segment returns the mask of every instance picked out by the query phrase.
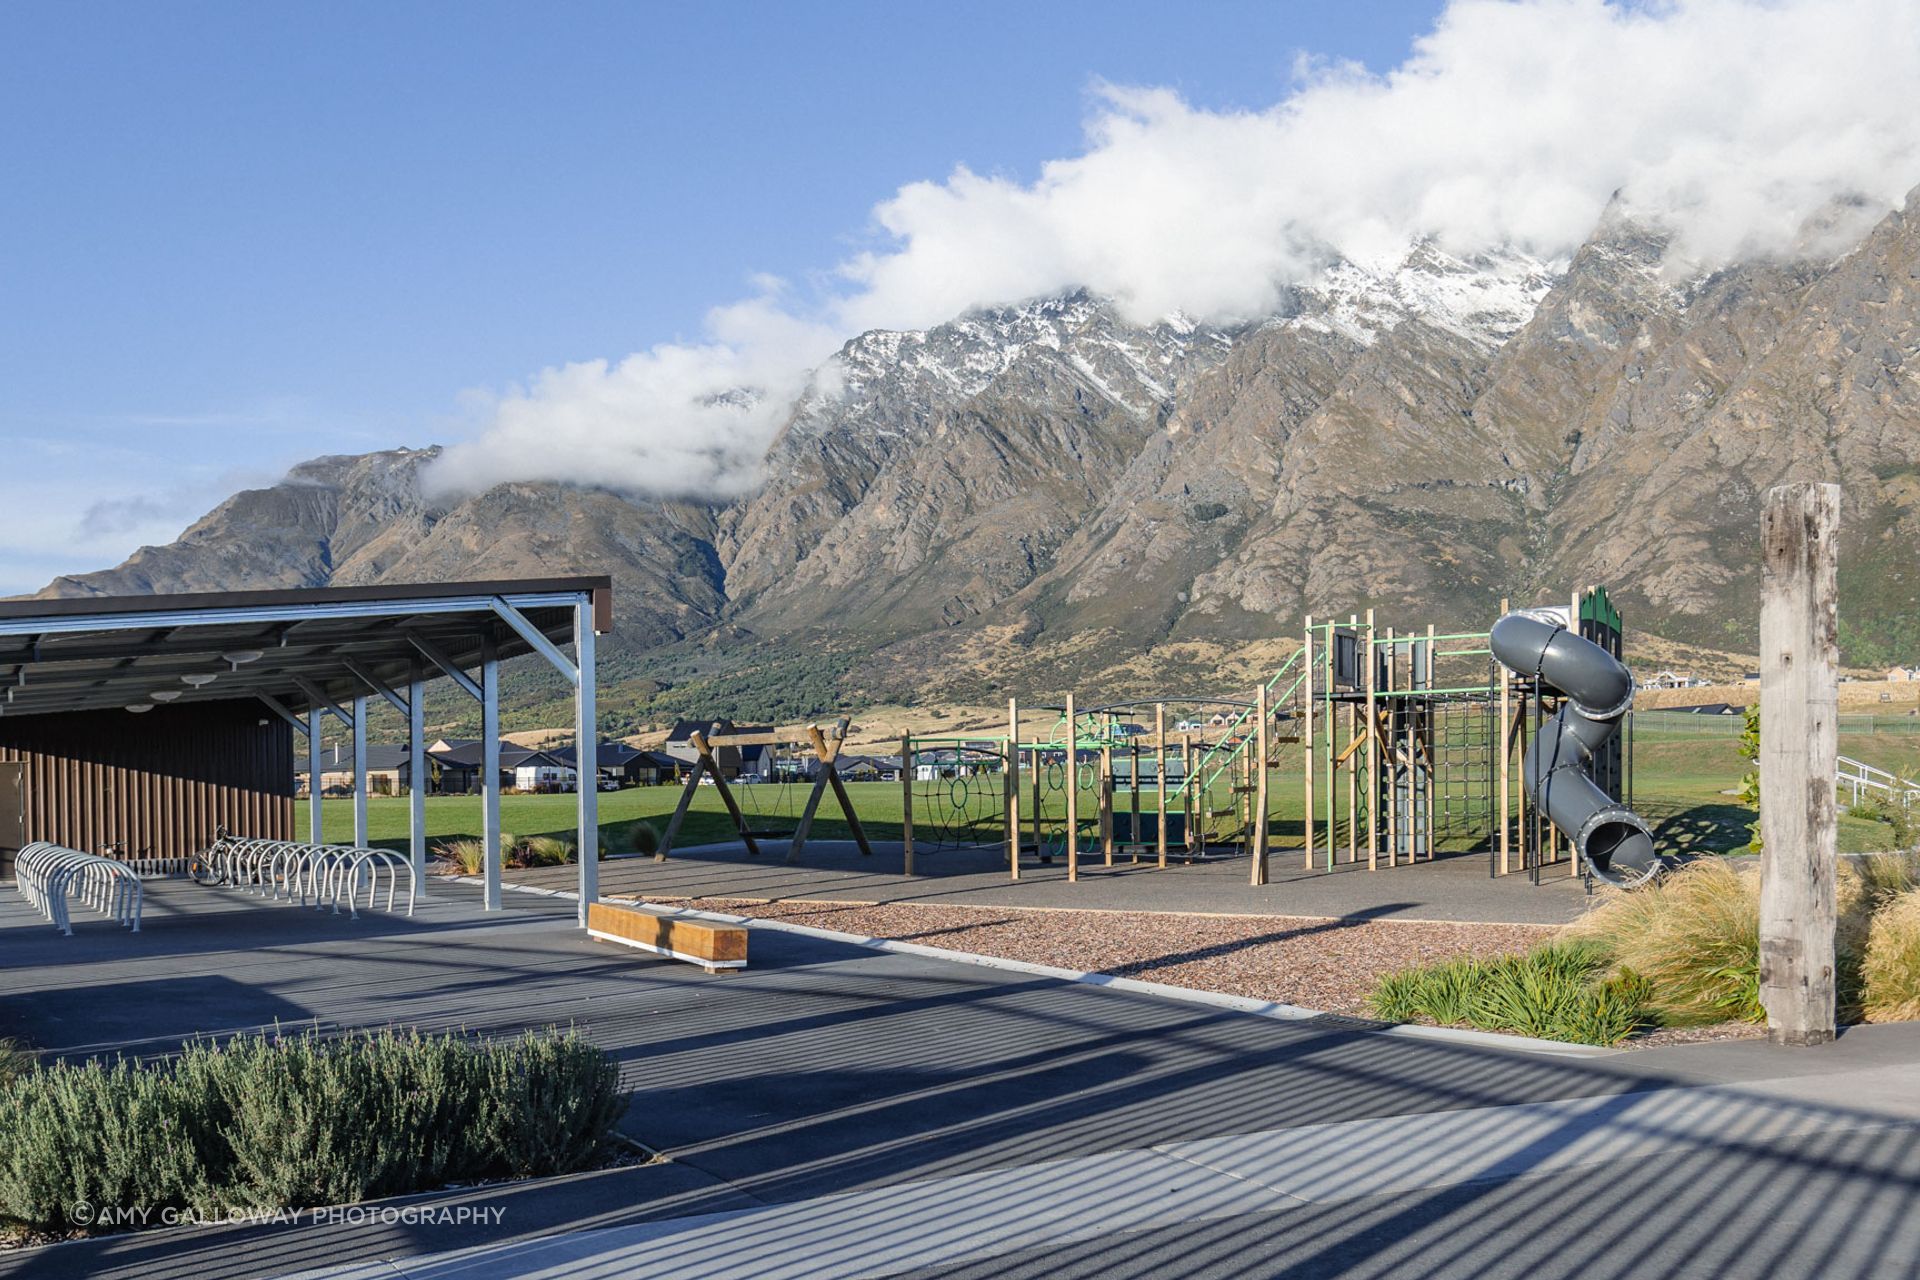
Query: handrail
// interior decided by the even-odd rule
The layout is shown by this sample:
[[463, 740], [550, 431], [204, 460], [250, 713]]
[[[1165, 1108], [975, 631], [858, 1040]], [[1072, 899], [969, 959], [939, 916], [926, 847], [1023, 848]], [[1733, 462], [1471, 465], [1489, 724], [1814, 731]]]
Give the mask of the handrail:
[[1883, 793], [1889, 802], [1896, 800], [1904, 807], [1911, 807], [1920, 797], [1920, 785], [1890, 772], [1849, 757], [1841, 756], [1836, 760], [1835, 788], [1847, 788], [1850, 793], [1850, 804], [1859, 804], [1863, 790]]
[[33, 842], [24, 847], [15, 858], [16, 884], [23, 896], [67, 937], [73, 935], [68, 900], [77, 898], [81, 903], [138, 933], [144, 894], [140, 878], [134, 870], [116, 859], [90, 854], [45, 842]]

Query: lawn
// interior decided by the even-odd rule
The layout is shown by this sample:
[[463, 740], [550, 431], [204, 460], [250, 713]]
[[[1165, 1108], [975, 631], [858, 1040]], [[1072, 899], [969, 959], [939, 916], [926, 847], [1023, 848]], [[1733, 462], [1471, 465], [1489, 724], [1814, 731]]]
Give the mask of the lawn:
[[[1634, 797], [1637, 808], [1654, 828], [1661, 849], [1674, 852], [1732, 851], [1744, 845], [1755, 813], [1731, 795], [1745, 769], [1733, 737], [1640, 732], [1635, 738]], [[958, 818], [986, 819], [975, 830], [992, 839], [998, 834], [999, 778], [981, 777], [958, 789], [946, 784], [916, 784], [916, 835], [926, 843], [946, 829], [958, 833]], [[663, 831], [681, 792], [677, 785], [634, 788], [600, 795], [601, 824], [618, 849], [641, 822]], [[501, 804], [503, 830], [520, 837], [573, 832], [577, 798], [563, 795], [504, 795]], [[791, 833], [806, 798], [807, 784], [760, 784], [735, 788], [755, 831]], [[901, 836], [901, 787], [897, 782], [850, 783], [848, 789], [871, 839], [896, 842]], [[1841, 752], [1910, 777], [1920, 774], [1920, 738], [1905, 735], [1851, 734], [1842, 738]], [[1275, 847], [1299, 847], [1304, 797], [1296, 764], [1272, 775]], [[478, 835], [481, 805], [478, 797], [428, 797], [428, 838], [438, 840]], [[683, 847], [729, 839], [733, 831], [716, 788], [700, 787], [678, 842]], [[407, 798], [374, 796], [369, 800], [370, 838], [376, 843], [403, 848], [409, 823]], [[1891, 830], [1884, 822], [1843, 814], [1839, 824], [1842, 851], [1888, 848]], [[351, 800], [325, 801], [325, 837], [331, 842], [351, 840]], [[851, 833], [830, 794], [821, 804], [813, 829], [819, 839], [847, 838]], [[1058, 769], [1042, 780], [1050, 828], [1056, 829], [1064, 802]], [[1080, 807], [1088, 847], [1096, 800], [1091, 789], [1082, 789]], [[306, 831], [305, 801], [297, 803], [296, 831]], [[1143, 812], [1155, 808], [1150, 784], [1140, 794]], [[1442, 839], [1442, 848], [1465, 848], [1477, 842]], [[1123, 789], [1115, 803], [1126, 811], [1131, 799]], [[1031, 802], [1031, 775], [1023, 786], [1023, 802]]]

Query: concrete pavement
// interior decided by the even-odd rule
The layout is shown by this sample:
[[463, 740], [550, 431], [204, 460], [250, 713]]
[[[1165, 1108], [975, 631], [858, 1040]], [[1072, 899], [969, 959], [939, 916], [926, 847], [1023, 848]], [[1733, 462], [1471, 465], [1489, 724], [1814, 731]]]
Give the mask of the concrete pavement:
[[[805, 1263], [814, 1275], [872, 1275], [914, 1269], [972, 1275], [1115, 1274], [1530, 1274], [1505, 1262], [1547, 1254], [1607, 1266], [1635, 1222], [1655, 1218], [1704, 1259], [1729, 1232], [1754, 1237], [1811, 1210], [1800, 1188], [1841, 1199], [1879, 1242], [1875, 1254], [1836, 1238], [1810, 1270], [1791, 1249], [1769, 1255], [1773, 1275], [1872, 1275], [1916, 1261], [1912, 1099], [1920, 1097], [1920, 1027], [1861, 1028], [1823, 1051], [1722, 1044], [1571, 1060], [1468, 1044], [1402, 1039], [1334, 1018], [1291, 1023], [913, 955], [879, 953], [791, 933], [756, 932], [751, 970], [726, 979], [590, 942], [570, 926], [571, 902], [517, 894], [492, 918], [474, 911], [470, 890], [444, 885], [417, 922], [344, 918], [160, 884], [138, 937], [89, 921], [63, 940], [0, 889], [0, 953], [8, 957], [0, 1029], [60, 1051], [163, 1051], [185, 1034], [307, 1019], [325, 1027], [401, 1022], [482, 1030], [572, 1022], [615, 1054], [635, 1095], [622, 1127], [672, 1163], [410, 1198], [409, 1205], [500, 1208], [499, 1221], [456, 1226], [399, 1222], [211, 1226], [88, 1241], [0, 1258], [0, 1273], [220, 1279], [375, 1266], [368, 1274], [505, 1275], [553, 1264], [578, 1274], [674, 1273], [721, 1276]], [[1623, 1274], [1763, 1274], [1672, 1269], [1657, 1251]]]

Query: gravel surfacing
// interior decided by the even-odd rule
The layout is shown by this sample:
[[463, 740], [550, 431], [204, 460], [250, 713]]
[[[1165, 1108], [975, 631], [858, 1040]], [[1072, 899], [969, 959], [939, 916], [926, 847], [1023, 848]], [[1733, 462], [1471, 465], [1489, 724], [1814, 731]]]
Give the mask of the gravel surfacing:
[[1463, 955], [1486, 957], [1525, 950], [1553, 934], [1554, 928], [1534, 925], [1327, 919], [1310, 917], [1222, 916], [1135, 912], [792, 901], [765, 902], [718, 898], [649, 899], [654, 902], [773, 920], [1032, 963], [1291, 1004], [1331, 1013], [1357, 1013], [1380, 976], [1412, 966]]

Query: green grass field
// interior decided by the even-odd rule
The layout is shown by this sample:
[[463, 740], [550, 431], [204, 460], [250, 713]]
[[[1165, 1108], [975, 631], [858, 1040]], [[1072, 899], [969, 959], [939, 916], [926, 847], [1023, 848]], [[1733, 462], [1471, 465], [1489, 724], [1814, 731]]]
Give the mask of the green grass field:
[[[1634, 805], [1654, 828], [1661, 849], [1673, 852], [1726, 852], [1745, 846], [1755, 813], [1731, 794], [1745, 769], [1732, 736], [1644, 733], [1636, 735], [1634, 754]], [[977, 778], [961, 789], [945, 784], [916, 784], [916, 836], [925, 843], [944, 830], [958, 836], [965, 818], [981, 820], [975, 830], [993, 838], [998, 830], [999, 778]], [[632, 828], [647, 822], [662, 832], [680, 794], [677, 786], [635, 788], [600, 794], [601, 824], [616, 849], [629, 846]], [[576, 819], [574, 795], [504, 795], [501, 804], [503, 830], [519, 837], [572, 833]], [[761, 785], [736, 787], [753, 829], [791, 833], [806, 797], [807, 784]], [[1920, 738], [1909, 735], [1855, 734], [1842, 737], [1841, 752], [1910, 778], [1920, 774]], [[896, 842], [901, 836], [902, 792], [898, 782], [849, 783], [849, 791], [871, 839]], [[1274, 839], [1278, 848], [1297, 847], [1302, 829], [1303, 792], [1297, 768], [1282, 768], [1273, 774]], [[427, 800], [428, 835], [433, 841], [479, 835], [480, 798], [435, 796]], [[716, 788], [700, 787], [679, 839], [681, 848], [732, 838], [732, 828]], [[408, 803], [405, 797], [372, 797], [369, 802], [370, 838], [376, 843], [403, 847], [407, 835]], [[1893, 833], [1886, 823], [1843, 813], [1839, 824], [1842, 852], [1888, 848]], [[325, 800], [324, 827], [328, 841], [347, 842], [353, 833], [349, 799]], [[817, 839], [847, 838], [851, 833], [830, 794], [821, 805], [813, 828]], [[1058, 830], [1065, 799], [1058, 789], [1042, 796], [1050, 830]], [[1090, 827], [1096, 806], [1092, 790], [1081, 791], [1081, 820]], [[1443, 849], [1474, 848], [1476, 840], [1442, 839]], [[296, 831], [306, 831], [306, 801], [297, 802]], [[1150, 785], [1142, 789], [1141, 810], [1153, 810], [1154, 792]], [[1115, 805], [1124, 812], [1131, 800], [1123, 789]], [[1022, 802], [1032, 796], [1030, 778]]]

